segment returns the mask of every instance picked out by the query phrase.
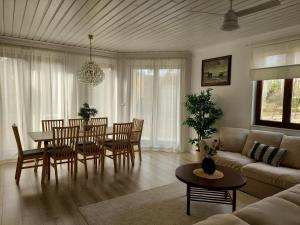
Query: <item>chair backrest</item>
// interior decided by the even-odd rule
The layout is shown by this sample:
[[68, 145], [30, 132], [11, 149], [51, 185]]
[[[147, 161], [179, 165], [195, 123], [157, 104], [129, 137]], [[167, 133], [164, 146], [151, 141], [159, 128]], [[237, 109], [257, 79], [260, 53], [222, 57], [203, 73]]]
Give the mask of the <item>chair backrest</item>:
[[136, 141], [140, 142], [142, 134], [144, 121], [145, 120], [139, 119], [134, 118], [133, 121], [133, 130], [131, 139], [135, 141]]
[[102, 124], [107, 125], [108, 123], [108, 118], [106, 117], [102, 117], [98, 118], [91, 118], [91, 124], [94, 125], [104, 125]]
[[63, 127], [64, 125], [64, 120], [62, 119], [58, 119], [60, 120], [42, 120], [42, 130], [45, 131], [52, 131], [52, 128], [55, 127]]
[[79, 126], [81, 131], [82, 129], [83, 131], [84, 125], [84, 120], [82, 119], [70, 119], [68, 120], [69, 126]]
[[122, 145], [125, 145], [130, 144], [130, 140], [132, 131], [133, 123], [114, 123], [113, 126], [113, 142], [118, 143]]
[[78, 142], [79, 130], [79, 126], [71, 126], [69, 127], [53, 127], [53, 147], [56, 148], [64, 148], [67, 146], [75, 150], [75, 148]]
[[13, 124], [12, 127], [15, 138], [17, 144], [18, 150], [18, 154], [21, 158], [23, 155], [23, 150], [19, 134], [18, 128], [16, 124]]
[[101, 125], [91, 125], [85, 126], [84, 134], [82, 139], [83, 149], [86, 152], [92, 153], [93, 152], [99, 152], [103, 147], [105, 143], [106, 133], [107, 125], [105, 124]]

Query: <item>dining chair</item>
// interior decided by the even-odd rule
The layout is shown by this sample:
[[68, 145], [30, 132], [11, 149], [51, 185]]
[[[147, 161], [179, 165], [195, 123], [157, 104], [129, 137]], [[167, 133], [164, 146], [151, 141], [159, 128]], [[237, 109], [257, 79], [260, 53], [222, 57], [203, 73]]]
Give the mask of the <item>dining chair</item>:
[[73, 168], [74, 170], [74, 176], [76, 179], [77, 171], [77, 154], [76, 149], [78, 141], [79, 131], [79, 126], [71, 126], [67, 127], [53, 127], [53, 148], [48, 150], [49, 152], [50, 161], [50, 165], [54, 168], [55, 172], [55, 177], [57, 185], [58, 183], [57, 164], [63, 164], [70, 163], [71, 165], [71, 174], [73, 174]]
[[91, 124], [94, 125], [100, 125], [104, 124], [107, 125], [108, 123], [108, 118], [106, 117], [101, 117], [97, 118], [91, 118]]
[[82, 129], [83, 131], [84, 124], [84, 120], [82, 119], [68, 119], [69, 126], [79, 126], [81, 131]]
[[94, 171], [96, 174], [97, 168], [97, 158], [100, 162], [104, 156], [104, 148], [106, 133], [107, 126], [108, 125], [105, 124], [101, 125], [89, 125], [85, 127], [83, 136], [82, 141], [82, 143], [77, 144], [77, 150], [78, 154], [82, 156], [82, 158], [78, 158], [78, 161], [84, 164], [86, 180], [88, 178], [87, 161], [93, 159], [94, 161]]
[[[52, 131], [52, 128], [55, 127], [63, 127], [64, 125], [64, 120], [62, 119], [58, 119], [56, 120], [44, 120], [40, 121], [42, 122], [42, 131], [45, 132]], [[38, 142], [38, 148], [41, 148], [42, 144], [41, 142]], [[48, 148], [51, 148], [51, 142], [50, 145], [49, 144]]]
[[[24, 169], [35, 168], [34, 172], [36, 172], [38, 167], [43, 166], [44, 149], [37, 149], [23, 150], [23, 148], [21, 142], [17, 125], [13, 124], [12, 127], [15, 138], [17, 144], [18, 152], [18, 157], [15, 174], [15, 179], [18, 186], [19, 184], [22, 169]], [[23, 166], [25, 165], [23, 164], [28, 164], [29, 163], [34, 163], [34, 165]], [[38, 164], [41, 159], [42, 164]]]
[[[141, 150], [141, 139], [143, 128], [144, 120], [140, 119], [133, 118], [133, 131], [131, 136], [131, 140], [133, 155], [135, 151], [136, 152], [139, 152], [139, 157], [140, 161], [142, 161]], [[137, 150], [134, 150], [134, 146], [137, 146]]]
[[[113, 160], [115, 173], [116, 171], [117, 173], [117, 157], [119, 161], [119, 164], [121, 164], [121, 158], [123, 155], [123, 162], [125, 166], [125, 158], [127, 158], [127, 162], [129, 166], [129, 156], [131, 159], [132, 165], [134, 165], [134, 162], [132, 149], [130, 141], [133, 124], [133, 123], [129, 122], [131, 123], [114, 123], [113, 126], [113, 137], [111, 141], [107, 141], [105, 142], [104, 155], [109, 158]], [[110, 154], [106, 155], [106, 150], [110, 151], [112, 153]], [[104, 156], [103, 158], [102, 165], [100, 166], [104, 167]]]
[[44, 132], [48, 131], [52, 131], [52, 128], [55, 127], [63, 127], [64, 125], [64, 121], [63, 119], [60, 119], [56, 120], [42, 120], [42, 129]]

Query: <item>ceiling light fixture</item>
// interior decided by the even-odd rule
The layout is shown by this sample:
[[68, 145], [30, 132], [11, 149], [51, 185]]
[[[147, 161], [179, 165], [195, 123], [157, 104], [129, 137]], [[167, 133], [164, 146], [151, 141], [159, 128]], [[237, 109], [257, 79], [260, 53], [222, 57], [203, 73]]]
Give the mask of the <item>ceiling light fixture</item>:
[[80, 82], [94, 86], [96, 86], [101, 83], [104, 79], [105, 75], [103, 71], [100, 67], [100, 66], [95, 63], [92, 59], [92, 47], [91, 42], [93, 38], [93, 35], [89, 34], [91, 35], [88, 35], [90, 42], [90, 59], [88, 62], [84, 63], [79, 72], [78, 73], [78, 79]]

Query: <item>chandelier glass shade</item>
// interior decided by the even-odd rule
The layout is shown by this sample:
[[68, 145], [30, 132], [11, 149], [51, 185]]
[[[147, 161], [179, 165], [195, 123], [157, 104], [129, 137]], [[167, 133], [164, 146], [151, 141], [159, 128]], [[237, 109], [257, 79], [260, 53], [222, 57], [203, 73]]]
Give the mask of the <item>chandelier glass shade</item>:
[[90, 59], [89, 61], [84, 63], [78, 73], [78, 79], [80, 82], [94, 86], [96, 86], [101, 83], [104, 79], [105, 75], [103, 71], [98, 64], [97, 64], [92, 60], [91, 49], [91, 40], [93, 39], [93, 35], [89, 35], [90, 43]]

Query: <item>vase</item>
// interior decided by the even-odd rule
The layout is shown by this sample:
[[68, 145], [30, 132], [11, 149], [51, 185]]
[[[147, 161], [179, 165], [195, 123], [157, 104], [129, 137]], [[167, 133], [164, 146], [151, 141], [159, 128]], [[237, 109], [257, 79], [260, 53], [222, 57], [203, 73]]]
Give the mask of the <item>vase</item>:
[[210, 174], [210, 175], [214, 173], [216, 169], [216, 165], [213, 159], [209, 157], [205, 157], [202, 162], [202, 168], [205, 173]]

